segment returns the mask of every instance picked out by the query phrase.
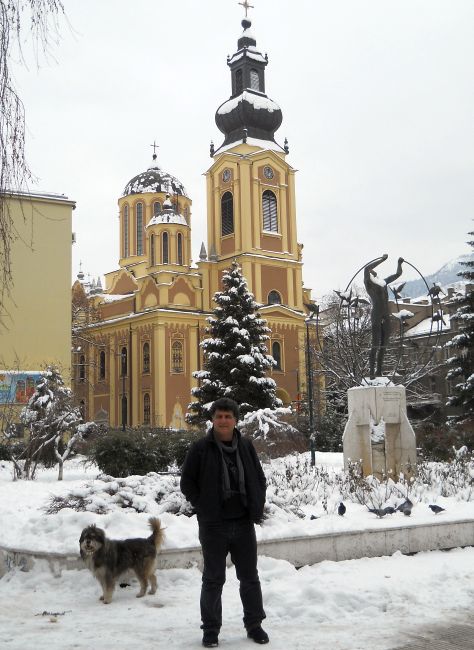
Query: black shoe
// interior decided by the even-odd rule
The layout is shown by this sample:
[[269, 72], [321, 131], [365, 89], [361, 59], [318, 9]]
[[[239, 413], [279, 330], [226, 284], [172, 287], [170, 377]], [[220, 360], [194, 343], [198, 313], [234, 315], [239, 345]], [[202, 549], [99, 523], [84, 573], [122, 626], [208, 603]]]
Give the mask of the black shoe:
[[247, 631], [247, 636], [252, 639], [256, 643], [261, 644], [265, 644], [269, 642], [269, 638], [268, 634], [264, 631], [260, 625], [252, 628]]
[[205, 630], [203, 636], [202, 641], [202, 645], [209, 648], [218, 646], [218, 633], [213, 630]]

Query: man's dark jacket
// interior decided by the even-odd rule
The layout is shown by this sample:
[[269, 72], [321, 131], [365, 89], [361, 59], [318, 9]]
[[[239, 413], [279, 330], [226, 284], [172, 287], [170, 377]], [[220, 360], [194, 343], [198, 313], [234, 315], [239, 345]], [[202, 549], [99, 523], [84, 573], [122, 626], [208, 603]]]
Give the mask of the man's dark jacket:
[[[223, 465], [221, 453], [214, 438], [212, 428], [207, 435], [194, 443], [189, 450], [182, 468], [180, 487], [187, 500], [192, 504], [200, 521], [206, 522], [222, 520], [223, 486]], [[238, 436], [238, 449], [244, 469], [247, 504], [250, 520], [256, 523], [262, 520], [265, 501], [266, 487], [266, 479], [252, 442], [242, 436], [238, 430], [234, 428], [234, 434]]]

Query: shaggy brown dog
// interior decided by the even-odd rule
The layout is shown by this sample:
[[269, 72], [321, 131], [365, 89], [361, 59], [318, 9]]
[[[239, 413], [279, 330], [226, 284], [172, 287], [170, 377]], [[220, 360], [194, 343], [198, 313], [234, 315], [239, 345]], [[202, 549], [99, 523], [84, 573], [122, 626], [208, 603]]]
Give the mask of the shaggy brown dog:
[[100, 599], [106, 604], [111, 602], [113, 593], [117, 579], [121, 574], [130, 569], [134, 571], [140, 583], [140, 590], [136, 597], [144, 596], [150, 583], [149, 594], [155, 594], [157, 587], [157, 580], [155, 574], [157, 553], [163, 541], [164, 533], [159, 518], [149, 518], [149, 524], [153, 533], [147, 538], [136, 538], [121, 540], [111, 540], [107, 538], [104, 531], [93, 524], [82, 531], [79, 542], [81, 556], [87, 567], [91, 571], [102, 586], [103, 594]]

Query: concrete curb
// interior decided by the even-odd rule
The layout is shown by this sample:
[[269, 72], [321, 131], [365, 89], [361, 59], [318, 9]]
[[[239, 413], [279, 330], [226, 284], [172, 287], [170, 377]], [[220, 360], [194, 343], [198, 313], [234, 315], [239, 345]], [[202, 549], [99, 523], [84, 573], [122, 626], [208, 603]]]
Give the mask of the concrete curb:
[[[474, 520], [463, 520], [454, 522], [436, 522], [405, 527], [401, 526], [388, 527], [378, 530], [361, 530], [332, 533], [323, 533], [311, 536], [283, 538], [272, 540], [261, 540], [258, 545], [258, 554], [285, 560], [298, 567], [314, 564], [325, 560], [336, 561], [374, 557], [389, 556], [398, 551], [407, 554], [433, 550], [446, 550], [459, 547], [474, 546]], [[54, 575], [60, 576], [62, 570], [81, 569], [85, 568], [80, 556], [56, 553], [35, 552], [7, 547], [0, 547], [0, 578], [15, 567], [23, 571], [31, 571], [37, 561], [46, 561]], [[158, 569], [185, 568], [202, 565], [202, 557], [200, 547], [165, 549], [158, 556]]]

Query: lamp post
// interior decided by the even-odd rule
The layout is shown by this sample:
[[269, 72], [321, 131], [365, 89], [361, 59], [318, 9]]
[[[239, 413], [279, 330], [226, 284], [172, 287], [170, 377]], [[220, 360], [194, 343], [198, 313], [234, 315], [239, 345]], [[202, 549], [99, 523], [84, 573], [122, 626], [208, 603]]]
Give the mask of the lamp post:
[[317, 326], [317, 321], [319, 314], [319, 305], [312, 303], [307, 303], [306, 306], [310, 313], [310, 317], [305, 320], [306, 330], [306, 347], [307, 369], [307, 387], [308, 399], [309, 421], [310, 446], [311, 458], [311, 466], [315, 466], [315, 441], [314, 420], [313, 378], [312, 361], [310, 339], [310, 322], [315, 321]]

